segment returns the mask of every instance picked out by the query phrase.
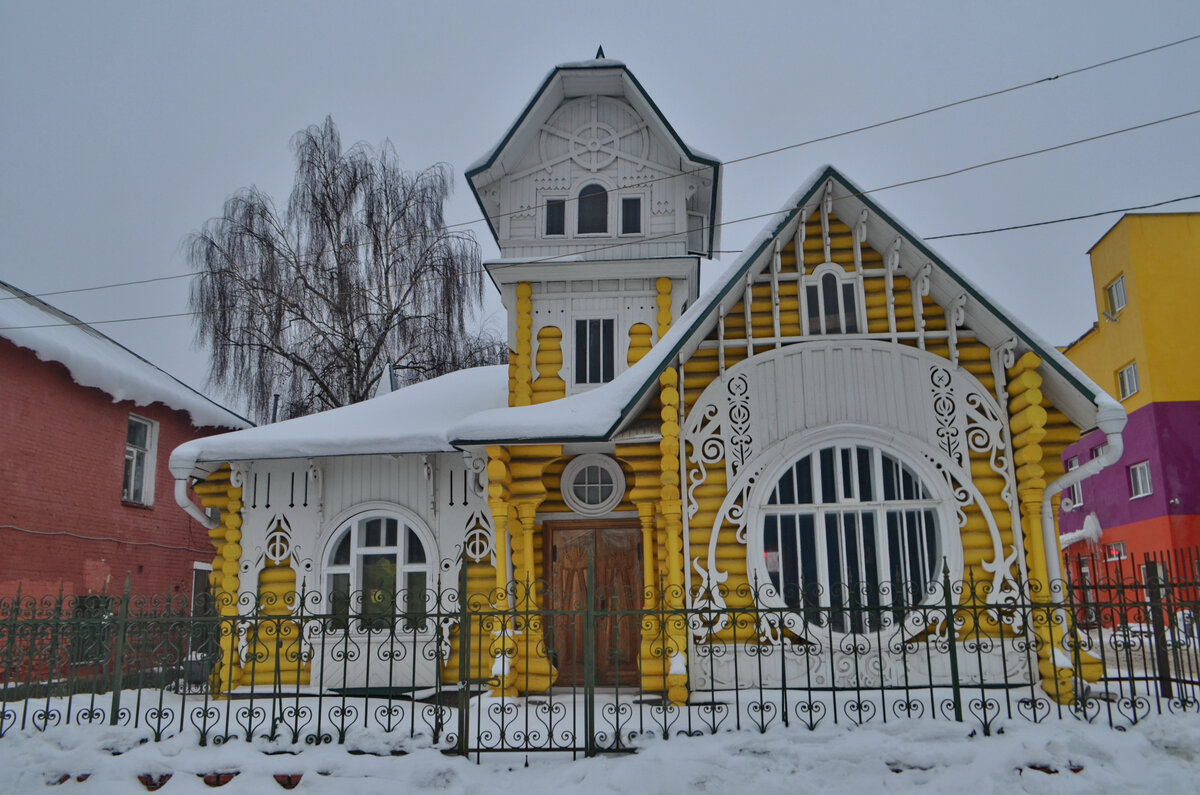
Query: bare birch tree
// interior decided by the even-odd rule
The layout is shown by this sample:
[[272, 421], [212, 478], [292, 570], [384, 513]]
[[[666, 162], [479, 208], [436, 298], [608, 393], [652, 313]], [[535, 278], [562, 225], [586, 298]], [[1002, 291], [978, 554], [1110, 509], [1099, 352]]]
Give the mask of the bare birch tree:
[[241, 189], [226, 201], [222, 213], [188, 238], [188, 262], [197, 273], [190, 295], [198, 342], [210, 348], [210, 382], [248, 400], [251, 413], [265, 420], [275, 394], [281, 394], [280, 418], [294, 417], [368, 399], [390, 360], [401, 383], [412, 383], [464, 367], [502, 362], [505, 354], [504, 343], [489, 335], [470, 332], [466, 323], [482, 298], [483, 282], [478, 245], [470, 232], [446, 230], [442, 207], [453, 186], [449, 166], [439, 163], [415, 174], [403, 170], [389, 141], [378, 152], [360, 142], [343, 153], [337, 126], [328, 119], [295, 135], [292, 144], [297, 163], [295, 183], [284, 214], [278, 212], [271, 198], [254, 187]]

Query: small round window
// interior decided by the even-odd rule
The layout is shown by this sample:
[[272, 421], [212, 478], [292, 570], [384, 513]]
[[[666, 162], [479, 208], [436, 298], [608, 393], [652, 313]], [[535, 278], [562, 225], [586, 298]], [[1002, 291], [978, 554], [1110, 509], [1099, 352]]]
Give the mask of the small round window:
[[596, 454], [580, 455], [571, 460], [564, 469], [562, 479], [562, 496], [567, 506], [577, 513], [589, 516], [598, 516], [613, 510], [620, 502], [625, 489], [624, 477], [617, 462], [608, 456]]

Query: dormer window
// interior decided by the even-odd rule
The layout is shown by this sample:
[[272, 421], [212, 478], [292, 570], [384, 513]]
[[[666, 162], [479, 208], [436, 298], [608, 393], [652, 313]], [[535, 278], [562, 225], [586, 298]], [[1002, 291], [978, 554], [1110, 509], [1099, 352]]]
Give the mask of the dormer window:
[[561, 199], [551, 199], [546, 201], [545, 206], [545, 236], [561, 236], [565, 235], [565, 200]]
[[806, 286], [808, 334], [858, 334], [862, 328], [859, 316], [860, 301], [858, 297], [858, 282], [853, 274], [846, 274], [839, 266], [828, 266], [828, 270], [819, 267], [816, 281]]
[[621, 235], [642, 234], [641, 197], [622, 197], [621, 202]]
[[579, 195], [578, 204], [578, 234], [608, 234], [608, 195], [606, 189], [598, 184], [592, 183], [582, 188]]

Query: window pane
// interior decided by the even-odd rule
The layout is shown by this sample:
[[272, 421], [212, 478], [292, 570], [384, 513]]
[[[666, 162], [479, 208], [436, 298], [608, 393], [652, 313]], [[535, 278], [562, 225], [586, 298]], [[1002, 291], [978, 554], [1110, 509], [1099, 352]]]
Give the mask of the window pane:
[[395, 547], [398, 541], [397, 532], [397, 520], [388, 518], [385, 522], [386, 534], [385, 542], [386, 546]]
[[621, 234], [637, 234], [641, 233], [641, 202], [639, 197], [626, 197], [622, 199], [622, 221]]
[[809, 332], [812, 334], [821, 334], [823, 330], [821, 322], [821, 317], [819, 295], [818, 288], [814, 285], [809, 285], [806, 289], [807, 314], [809, 323]]
[[[364, 616], [373, 617], [391, 616], [395, 611], [396, 583], [396, 558], [392, 553], [382, 555], [362, 555], [362, 612]], [[379, 622], [368, 622], [368, 628], [379, 629], [387, 625]]]
[[[778, 517], [768, 514], [764, 519], [764, 535], [763, 540], [764, 560], [771, 583], [777, 590], [783, 593], [780, 578], [781, 564], [778, 531]], [[784, 596], [786, 603], [786, 594]]]
[[823, 313], [825, 321], [825, 333], [840, 333], [842, 329], [839, 311], [838, 292], [838, 279], [831, 273], [827, 273], [822, 277], [821, 284], [823, 307]]
[[799, 606], [800, 584], [799, 551], [797, 542], [796, 527], [796, 517], [792, 515], [785, 515], [780, 517], [781, 527], [781, 547], [780, 551], [782, 584], [782, 595], [786, 605], [793, 608]]
[[338, 546], [335, 552], [332, 560], [332, 564], [337, 565], [348, 565], [350, 561], [351, 534], [347, 532]]
[[414, 530], [406, 528], [406, 538], [405, 557], [406, 563], [413, 564], [426, 563], [426, 552], [420, 539]]
[[601, 320], [589, 320], [588, 325], [589, 344], [588, 349], [588, 371], [587, 383], [597, 383], [601, 372], [602, 342], [601, 337]]
[[131, 417], [128, 422], [127, 439], [127, 444], [143, 449], [148, 449], [148, 426], [144, 423]]
[[606, 383], [612, 381], [614, 376], [615, 357], [614, 350], [614, 320], [605, 318], [602, 322], [602, 359], [601, 382]]
[[870, 501], [874, 499], [873, 480], [873, 471], [871, 449], [860, 447], [856, 450], [859, 488], [859, 500]]
[[833, 448], [826, 448], [820, 451], [820, 457], [821, 499], [822, 503], [829, 504], [837, 502], [836, 487], [835, 481], [836, 473]]
[[330, 577], [330, 611], [333, 617], [330, 625], [336, 629], [344, 629], [348, 626], [350, 605], [350, 574], [335, 574]]
[[363, 546], [370, 547], [377, 547], [381, 545], [381, 527], [382, 521], [379, 519], [372, 519], [365, 522], [364, 527], [364, 535]]
[[794, 466], [796, 475], [797, 489], [796, 504], [813, 504], [812, 465], [811, 456], [806, 456]]
[[545, 235], [565, 235], [565, 203], [563, 200], [553, 199], [546, 202], [546, 222]]
[[607, 213], [608, 209], [607, 192], [601, 185], [592, 184], [584, 187], [580, 193], [578, 203], [578, 232], [582, 234], [607, 233]]
[[404, 628], [410, 630], [419, 630], [422, 625], [427, 614], [427, 576], [425, 572], [410, 572], [405, 575], [405, 584], [404, 605], [405, 621]]
[[845, 333], [858, 333], [859, 331], [857, 320], [857, 315], [855, 293], [855, 285], [851, 283], [842, 283], [843, 303], [843, 314], [845, 321]]
[[584, 320], [575, 320], [575, 383], [579, 384], [588, 383], [587, 377], [588, 321]]

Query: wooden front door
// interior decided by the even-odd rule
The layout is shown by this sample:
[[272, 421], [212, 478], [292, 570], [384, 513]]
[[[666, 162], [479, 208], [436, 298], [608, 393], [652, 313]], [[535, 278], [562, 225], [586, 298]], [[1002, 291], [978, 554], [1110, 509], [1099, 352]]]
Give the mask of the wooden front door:
[[588, 578], [589, 562], [594, 560], [595, 581], [590, 590], [592, 597], [591, 614], [594, 624], [592, 636], [596, 685], [637, 685], [640, 638], [640, 617], [636, 612], [643, 605], [641, 531], [637, 525], [624, 522], [598, 521], [547, 523], [550, 546], [549, 587], [545, 602], [550, 610], [564, 612], [551, 617], [547, 642], [558, 672], [558, 685], [584, 684], [586, 636], [589, 587]]

